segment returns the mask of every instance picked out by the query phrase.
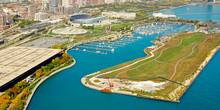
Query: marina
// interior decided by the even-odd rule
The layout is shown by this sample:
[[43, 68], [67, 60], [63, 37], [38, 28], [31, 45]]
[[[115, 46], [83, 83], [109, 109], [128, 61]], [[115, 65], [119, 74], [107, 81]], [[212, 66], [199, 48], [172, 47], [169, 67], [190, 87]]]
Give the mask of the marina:
[[137, 37], [125, 36], [127, 37], [124, 37], [116, 41], [106, 42], [99, 42], [89, 43], [77, 46], [70, 50], [72, 50], [86, 52], [88, 52], [100, 54], [107, 54], [109, 52], [114, 52], [115, 50], [116, 49], [120, 47], [123, 47], [129, 44], [137, 41], [143, 38], [139, 36]]
[[176, 33], [182, 31], [187, 31], [192, 30], [193, 27], [192, 26], [184, 25], [179, 25], [179, 28], [175, 29], [174, 28], [173, 26], [175, 25], [167, 23], [166, 24], [162, 24], [156, 23], [157, 24], [145, 25], [147, 26], [142, 26], [135, 28], [135, 32], [139, 33], [139, 34], [147, 36], [148, 34], [149, 36], [152, 35], [156, 34], [158, 35], [162, 33], [163, 33], [162, 36], [166, 36], [170, 34], [171, 33]]

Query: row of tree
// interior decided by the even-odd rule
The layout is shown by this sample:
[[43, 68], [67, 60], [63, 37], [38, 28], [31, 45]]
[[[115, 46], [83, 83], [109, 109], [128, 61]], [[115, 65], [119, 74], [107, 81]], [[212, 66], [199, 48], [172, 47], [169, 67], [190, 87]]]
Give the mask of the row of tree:
[[[0, 110], [6, 110], [9, 106], [12, 102], [13, 103], [9, 109], [10, 110], [22, 110], [25, 104], [25, 102], [27, 98], [27, 96], [31, 93], [31, 89], [38, 83], [36, 82], [30, 86], [30, 85], [31, 84], [24, 80], [25, 81], [21, 81], [14, 85], [15, 86], [5, 91], [3, 95], [0, 95]], [[43, 66], [35, 72], [37, 78], [41, 77], [43, 75], [49, 75], [52, 71], [52, 70], [65, 63], [69, 61], [72, 61], [72, 57], [69, 55], [65, 53], [63, 53], [62, 57], [57, 57], [50, 62], [52, 63], [50, 63], [45, 66]]]
[[94, 30], [94, 25], [92, 26], [82, 26], [83, 29], [89, 29]]
[[42, 77], [40, 76], [44, 75], [46, 76], [50, 74], [52, 70], [56, 68], [62, 64], [63, 64], [69, 60], [70, 58], [71, 60], [71, 56], [66, 54], [67, 53], [63, 53], [62, 57], [61, 58], [59, 57], [55, 57], [57, 58], [53, 59], [51, 63], [50, 63], [45, 66], [43, 66], [35, 72], [37, 78]]
[[3, 95], [0, 95], [0, 110], [6, 110], [10, 104], [11, 103], [13, 102], [14, 108], [13, 106], [9, 108], [12, 110], [21, 110], [23, 108], [23, 104], [21, 109], [21, 106], [18, 106], [19, 103], [19, 105], [26, 101], [23, 100], [28, 96], [30, 92], [28, 88], [27, 88], [30, 84], [26, 81], [21, 81], [16, 84], [15, 85], [15, 86], [5, 91]]

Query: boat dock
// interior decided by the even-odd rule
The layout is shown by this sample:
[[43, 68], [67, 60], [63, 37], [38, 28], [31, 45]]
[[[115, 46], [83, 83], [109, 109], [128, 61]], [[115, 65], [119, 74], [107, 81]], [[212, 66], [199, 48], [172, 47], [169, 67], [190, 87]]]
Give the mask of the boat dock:
[[136, 41], [140, 39], [142, 39], [142, 37], [138, 36], [140, 37], [126, 36], [128, 37], [124, 37], [116, 41], [106, 42], [102, 41], [104, 42], [96, 42], [84, 44], [77, 46], [74, 48], [70, 50], [81, 51], [95, 53], [103, 54], [107, 54], [109, 52], [114, 52], [115, 50], [116, 49], [120, 47], [122, 47], [128, 44]]
[[79, 46], [77, 47], [86, 48], [99, 50], [112, 51], [114, 49], [109, 49], [99, 48], [91, 47], [83, 46]]
[[105, 54], [107, 54], [107, 52], [94, 51], [90, 51], [85, 49], [82, 50], [77, 48], [75, 49], [70, 49], [72, 50], [81, 51], [94, 53]]

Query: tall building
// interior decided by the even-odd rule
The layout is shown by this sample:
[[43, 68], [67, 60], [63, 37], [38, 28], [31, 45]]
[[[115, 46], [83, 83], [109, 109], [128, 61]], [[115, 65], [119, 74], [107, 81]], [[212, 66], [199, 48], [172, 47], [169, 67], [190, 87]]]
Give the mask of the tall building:
[[69, 6], [65, 6], [64, 9], [64, 14], [73, 14], [74, 12], [74, 7], [71, 5], [67, 5]]
[[62, 0], [58, 0], [58, 7], [59, 13], [63, 13], [62, 10], [63, 10], [62, 7]]
[[41, 3], [49, 3], [50, 0], [41, 0]]
[[63, 0], [58, 0], [58, 7], [60, 5], [61, 7]]
[[49, 3], [42, 3], [41, 11], [42, 10], [49, 11]]
[[0, 29], [5, 29], [6, 23], [6, 17], [5, 13], [1, 12], [0, 13]]
[[62, 6], [66, 6], [70, 5], [70, 0], [62, 0]]
[[31, 3], [35, 3], [35, 1], [33, 0], [27, 0]]
[[51, 2], [51, 6], [56, 7], [58, 6], [58, 0], [50, 0]]
[[55, 13], [59, 12], [58, 5], [58, 0], [50, 0], [50, 11], [55, 12]]
[[36, 12], [37, 12], [36, 7], [36, 5], [29, 5], [28, 8], [28, 16], [30, 17], [34, 17]]
[[35, 3], [39, 3], [43, 0], [34, 0]]
[[106, 5], [107, 4], [114, 3], [116, 1], [114, 0], [105, 0]]
[[220, 3], [220, 0], [215, 0], [215, 3]]
[[10, 26], [12, 22], [13, 24], [13, 16], [11, 14], [7, 13], [5, 13], [6, 15], [6, 24], [7, 22]]
[[73, 5], [77, 3], [77, 0], [69, 0], [70, 5]]
[[76, 3], [73, 5], [74, 9], [74, 13], [79, 13], [79, 5], [80, 4]]
[[23, 18], [26, 18], [28, 14], [28, 10], [26, 6], [22, 5], [17, 6], [16, 8], [18, 15], [19, 15]]

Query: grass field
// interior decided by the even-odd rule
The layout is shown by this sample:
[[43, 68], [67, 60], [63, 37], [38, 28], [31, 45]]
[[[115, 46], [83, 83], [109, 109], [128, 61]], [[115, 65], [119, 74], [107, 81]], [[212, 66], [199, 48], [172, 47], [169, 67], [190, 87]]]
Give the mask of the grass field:
[[[163, 89], [160, 90], [153, 93], [143, 92], [135, 90], [121, 90], [126, 91], [136, 93], [140, 96], [150, 95], [151, 96], [156, 96], [155, 98], [161, 99], [165, 99], [171, 101], [178, 101], [182, 94], [186, 91], [188, 87], [183, 85], [185, 81], [192, 77], [199, 67], [200, 65], [210, 53], [210, 51], [220, 45], [220, 34], [211, 35], [207, 35], [202, 33], [192, 33], [188, 34], [184, 34], [174, 37], [171, 41], [167, 42], [164, 46], [153, 52], [154, 57], [144, 60], [134, 65], [128, 67], [108, 74], [108, 77], [113, 78], [133, 80], [150, 80], [156, 82], [162, 82], [166, 81], [170, 82], [166, 84]], [[146, 53], [148, 53], [148, 56], [130, 61], [110, 68], [100, 71], [100, 73], [104, 73], [113, 70], [126, 66], [151, 55], [149, 50], [145, 50]], [[175, 96], [170, 96], [170, 93], [174, 91], [180, 87], [181, 90], [176, 91]], [[102, 75], [101, 78], [106, 76]]]
[[[178, 36], [174, 38], [163, 47], [154, 52], [155, 56], [151, 58], [144, 61], [138, 63], [132, 66], [112, 73], [108, 74], [109, 77], [121, 77], [126, 78], [143, 79], [147, 79], [160, 76], [181, 83], [194, 73], [202, 62], [207, 56], [210, 51], [220, 44], [220, 34], [212, 35], [207, 35], [200, 33], [194, 33], [192, 34], [186, 34]], [[136, 59], [136, 60], [124, 63], [101, 71], [101, 73], [113, 70], [127, 65], [139, 60], [140, 59]], [[176, 71], [175, 73], [175, 69], [176, 67]]]

